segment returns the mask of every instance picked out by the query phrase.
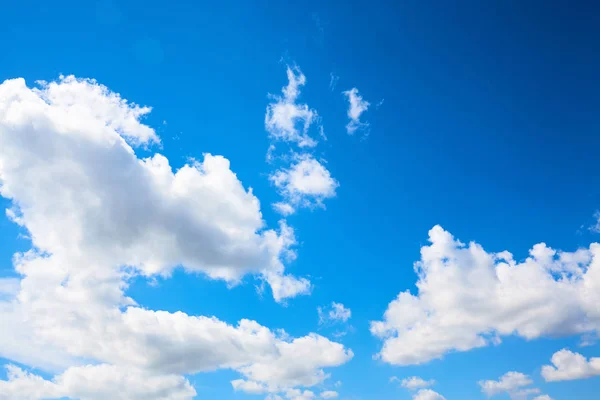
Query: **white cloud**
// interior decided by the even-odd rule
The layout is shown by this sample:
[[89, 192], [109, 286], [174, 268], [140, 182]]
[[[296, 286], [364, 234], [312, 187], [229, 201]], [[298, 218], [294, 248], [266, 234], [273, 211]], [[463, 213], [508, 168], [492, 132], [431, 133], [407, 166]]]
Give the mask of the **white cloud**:
[[[32, 241], [32, 250], [14, 256], [15, 270], [21, 275], [17, 291], [11, 281], [6, 299], [0, 301], [0, 319], [10, 328], [0, 330], [0, 356], [57, 373], [51, 382], [11, 367], [9, 378], [0, 385], [24, 397], [40, 392], [85, 398], [118, 398], [109, 391], [116, 390], [129, 399], [142, 398], [181, 399], [191, 397], [193, 389], [181, 375], [226, 368], [236, 370], [247, 380], [282, 389], [319, 384], [329, 375], [322, 369], [339, 365], [351, 359], [353, 353], [342, 345], [315, 334], [293, 339], [246, 319], [233, 326], [215, 318], [143, 309], [125, 294], [131, 276], [167, 276], [176, 265], [235, 285], [245, 274], [256, 274], [269, 283], [278, 302], [310, 290], [310, 282], [285, 274], [283, 260], [293, 258], [294, 231], [282, 222], [278, 230], [265, 229], [258, 200], [250, 189], [246, 190], [223, 157], [208, 155], [173, 172], [166, 158], [159, 154], [139, 160], [131, 146], [159, 142], [153, 130], [138, 121], [149, 109], [131, 105], [95, 82], [68, 77], [35, 89], [28, 89], [22, 79], [10, 80], [0, 85], [0, 194], [13, 202], [8, 216], [26, 230]], [[81, 367], [91, 362], [103, 365]]]
[[342, 322], [346, 322], [350, 319], [351, 315], [351, 310], [340, 303], [332, 302], [329, 308], [318, 307], [317, 309], [319, 317], [319, 324], [331, 323]]
[[395, 382], [399, 382], [401, 386], [407, 389], [413, 393], [412, 398], [415, 400], [445, 400], [445, 397], [427, 387], [432, 386], [436, 383], [434, 380], [429, 380], [427, 381], [419, 377], [414, 376], [400, 380], [397, 376], [393, 376], [388, 380], [392, 383]]
[[526, 375], [515, 371], [504, 374], [498, 381], [489, 380], [485, 381], [480, 381], [479, 384], [486, 395], [491, 397], [505, 392], [509, 393], [514, 392], [523, 387], [531, 385], [534, 382]]
[[[10, 213], [15, 221], [29, 230], [37, 251], [76, 257], [83, 254], [104, 264], [133, 266], [144, 275], [167, 274], [178, 264], [189, 270], [201, 272], [213, 278], [235, 283], [248, 272], [268, 276], [283, 275], [284, 266], [279, 259], [295, 242], [292, 229], [283, 224], [279, 232], [265, 229], [259, 202], [250, 189], [246, 190], [231, 170], [229, 161], [221, 156], [204, 155], [203, 161], [194, 161], [174, 172], [164, 156], [157, 154], [145, 159], [138, 159], [133, 150], [122, 138], [134, 138], [136, 143], [145, 144], [158, 139], [152, 130], [131, 118], [147, 108], [132, 107], [96, 82], [68, 77], [33, 90], [27, 88], [21, 79], [7, 81], [1, 86], [0, 127], [1, 195], [12, 200], [14, 206]], [[107, 103], [111, 106], [105, 110], [101, 107]]]
[[237, 379], [230, 382], [235, 391], [240, 391], [245, 392], [251, 394], [263, 394], [268, 392], [268, 388], [263, 384], [253, 381], [249, 381], [242, 379]]
[[597, 331], [600, 327], [600, 309], [596, 306], [600, 301], [600, 245], [595, 243], [589, 247], [572, 252], [555, 251], [542, 243], [533, 247], [528, 258], [522, 262], [515, 262], [510, 252], [488, 253], [479, 244], [472, 242], [467, 246], [457, 240], [448, 232], [437, 226], [429, 231], [430, 246], [421, 247], [421, 261], [415, 263], [418, 293], [414, 295], [407, 291], [402, 292], [389, 304], [382, 321], [371, 322], [371, 333], [383, 339], [383, 347], [379, 354], [383, 361], [397, 365], [421, 364], [453, 351], [466, 351], [491, 344], [500, 344], [501, 336], [516, 335], [528, 339], [534, 339], [543, 336], [571, 335]]
[[600, 375], [600, 358], [598, 357], [587, 359], [581, 354], [572, 352], [566, 349], [563, 349], [553, 354], [551, 359], [552, 365], [543, 366], [541, 372], [545, 380], [549, 382], [556, 381], [561, 381], [582, 379], [586, 379], [591, 377]]
[[320, 397], [326, 399], [331, 399], [336, 398], [339, 396], [338, 392], [329, 390], [328, 391], [324, 391], [320, 393]]
[[446, 400], [445, 397], [438, 393], [430, 389], [421, 389], [413, 396], [413, 400]]
[[540, 393], [540, 389], [536, 388], [525, 388], [527, 389], [522, 389], [515, 392], [509, 395], [511, 399], [518, 400], [527, 400], [531, 394], [532, 395], [538, 394]]
[[108, 398], [118, 400], [144, 400], [150, 398], [159, 400], [167, 400], [190, 399], [196, 395], [196, 391], [184, 377], [175, 375], [155, 376], [129, 368], [122, 368], [106, 365], [85, 366], [69, 368], [62, 374], [49, 381], [40, 377], [24, 371], [17, 367], [8, 365], [8, 381], [0, 381], [0, 399], [12, 400], [17, 399], [56, 399], [64, 397], [75, 398], [83, 400], [103, 400]]
[[282, 196], [286, 199], [286, 203], [276, 203], [275, 207], [285, 214], [291, 214], [295, 207], [324, 207], [323, 202], [324, 199], [334, 197], [339, 183], [332, 177], [330, 173], [324, 165], [306, 153], [288, 168], [282, 168], [274, 172], [270, 177], [271, 182], [278, 188]]
[[[478, 382], [483, 392], [489, 397], [490, 397], [505, 393], [513, 400], [527, 400], [530, 395], [535, 395], [540, 393], [539, 388], [526, 388], [533, 383], [529, 376], [521, 373], [512, 371], [505, 374], [497, 381], [489, 380]], [[544, 400], [544, 396], [537, 396], [540, 397]]]
[[286, 390], [285, 396], [287, 399], [292, 400], [311, 400], [315, 398], [315, 395], [313, 391], [307, 390], [302, 391], [298, 389], [291, 389], [287, 391]]
[[20, 280], [17, 278], [0, 278], [0, 300], [6, 297], [10, 298], [14, 297], [19, 290], [20, 286]]
[[353, 88], [342, 93], [347, 96], [349, 103], [349, 107], [347, 113], [348, 117], [350, 121], [346, 126], [348, 134], [354, 134], [359, 128], [363, 129], [368, 127], [370, 125], [368, 123], [360, 121], [360, 117], [363, 112], [367, 111], [370, 105], [370, 103], [364, 100], [359, 93], [357, 88]]
[[[416, 376], [411, 377], [400, 380], [400, 385], [405, 388], [410, 390], [414, 390], [418, 389], [425, 388], [435, 385], [435, 380], [425, 380]], [[394, 381], [399, 381], [399, 379], [395, 377]]]
[[[321, 383], [330, 376], [321, 368], [338, 366], [353, 358], [353, 353], [340, 344], [332, 342], [322, 336], [311, 334], [307, 336], [289, 341], [280, 341], [277, 345], [277, 357], [265, 357], [261, 360], [237, 369], [250, 381], [263, 386], [264, 390], [272, 393], [281, 392], [289, 388], [300, 386], [310, 387]], [[237, 383], [240, 390], [256, 385], [249, 383]]]
[[285, 202], [277, 202], [273, 204], [273, 208], [279, 213], [284, 216], [288, 216], [292, 214], [296, 211], [294, 207], [290, 204]]
[[[306, 84], [306, 78], [298, 67], [287, 67], [288, 85], [282, 89], [282, 96], [270, 96], [273, 100], [267, 107], [265, 118], [265, 127], [271, 139], [266, 158], [268, 163], [280, 162], [280, 167], [275, 167], [268, 177], [284, 199], [271, 205], [280, 214], [286, 217], [294, 213], [300, 208], [324, 207], [323, 200], [336, 196], [336, 190], [339, 185], [326, 167], [323, 158], [319, 162], [310, 151], [319, 143], [309, 135], [310, 126], [316, 125], [319, 136], [326, 140], [326, 136], [316, 111], [305, 104], [298, 104], [297, 100], [300, 93], [300, 88]], [[284, 151], [278, 148], [277, 142], [284, 142]]]
[[50, 398], [59, 398], [63, 395], [60, 387], [54, 383], [47, 381], [40, 377], [26, 372], [19, 368], [13, 365], [6, 365], [7, 375], [7, 381], [0, 381], [0, 400], [12, 400], [16, 399], [31, 400]]
[[596, 233], [600, 233], [600, 210], [596, 210], [593, 216], [595, 220], [595, 221], [594, 225], [590, 226], [589, 229], [591, 231]]
[[548, 395], [547, 395], [543, 394], [545, 395], [536, 396], [536, 397], [532, 399], [534, 400], [554, 400]]
[[306, 84], [306, 78], [299, 68], [295, 68], [287, 67], [288, 85], [282, 88], [282, 92], [283, 96], [271, 95], [272, 101], [267, 107], [265, 118], [265, 127], [270, 136], [273, 140], [294, 143], [303, 148], [308, 148], [316, 146], [318, 142], [309, 135], [309, 130], [311, 126], [318, 121], [318, 116], [317, 112], [306, 104], [298, 104], [297, 100], [300, 94], [300, 88]]

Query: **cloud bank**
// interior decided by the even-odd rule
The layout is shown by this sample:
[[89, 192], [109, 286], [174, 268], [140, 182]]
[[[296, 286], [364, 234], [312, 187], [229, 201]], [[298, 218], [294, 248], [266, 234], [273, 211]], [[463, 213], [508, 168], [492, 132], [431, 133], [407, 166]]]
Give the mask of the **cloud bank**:
[[527, 259], [517, 263], [509, 252], [490, 253], [474, 241], [466, 246], [438, 225], [428, 232], [430, 245], [421, 248], [421, 259], [413, 265], [418, 277], [416, 295], [404, 290], [388, 306], [382, 320], [371, 322], [371, 333], [383, 340], [383, 346], [378, 355], [385, 362], [396, 365], [421, 364], [441, 357], [450, 352], [459, 352], [500, 343], [503, 336], [515, 335], [529, 340], [544, 336], [563, 336], [597, 332], [600, 328], [600, 311], [597, 306], [600, 301], [600, 245], [596, 243], [573, 252], [556, 251], [542, 243], [534, 245]]
[[183, 375], [219, 369], [234, 369], [242, 379], [278, 392], [319, 384], [330, 375], [323, 370], [347, 362], [354, 354], [342, 345], [315, 334], [293, 339], [247, 319], [232, 325], [211, 317], [144, 309], [126, 294], [129, 280], [136, 276], [166, 276], [177, 267], [234, 285], [249, 274], [269, 283], [277, 302], [307, 292], [310, 282], [285, 273], [284, 259], [293, 258], [294, 231], [282, 221], [277, 229], [268, 229], [262, 219], [259, 200], [237, 178], [226, 158], [207, 154], [174, 171], [166, 157], [156, 154], [140, 160], [134, 150], [161, 142], [154, 130], [140, 121], [151, 109], [132, 104], [93, 80], [77, 79], [71, 76], [30, 89], [23, 79], [8, 80], [0, 85], [0, 195], [12, 203], [6, 215], [28, 233], [32, 249], [14, 256], [14, 268], [21, 278], [1, 281], [0, 318], [10, 328], [0, 331], [0, 356], [55, 373], [51, 381], [8, 365], [8, 379], [0, 382], [0, 397], [21, 395], [50, 398], [71, 397], [86, 399], [123, 398], [185, 399], [195, 396], [195, 389]]

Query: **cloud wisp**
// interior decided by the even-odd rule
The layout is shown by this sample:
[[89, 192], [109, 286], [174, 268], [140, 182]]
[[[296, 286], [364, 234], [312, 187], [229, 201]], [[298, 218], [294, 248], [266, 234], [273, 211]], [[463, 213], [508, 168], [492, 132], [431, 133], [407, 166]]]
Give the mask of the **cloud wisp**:
[[357, 88], [353, 88], [343, 92], [343, 93], [347, 98], [349, 104], [348, 106], [347, 115], [350, 120], [346, 126], [347, 133], [351, 135], [355, 134], [359, 130], [366, 131], [365, 135], [368, 135], [369, 123], [361, 121], [361, 115], [368, 110], [370, 103], [363, 99]]

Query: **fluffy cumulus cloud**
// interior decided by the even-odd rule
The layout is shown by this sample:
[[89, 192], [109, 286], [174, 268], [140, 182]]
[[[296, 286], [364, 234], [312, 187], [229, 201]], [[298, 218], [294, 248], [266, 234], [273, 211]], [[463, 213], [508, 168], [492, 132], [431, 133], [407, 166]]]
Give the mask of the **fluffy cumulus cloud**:
[[175, 375], [154, 375], [130, 368], [123, 368], [107, 365], [93, 365], [70, 368], [50, 381], [44, 379], [9, 364], [7, 368], [8, 381], [0, 381], [0, 399], [12, 400], [17, 399], [54, 399], [66, 397], [84, 400], [102, 400], [106, 399], [125, 400], [144, 400], [148, 399], [169, 400], [189, 399], [196, 394], [195, 390], [185, 378]]
[[[274, 203], [273, 208], [284, 217], [295, 213], [300, 208], [324, 207], [323, 200], [336, 196], [336, 190], [339, 185], [325, 165], [326, 161], [321, 158], [318, 160], [313, 154], [318, 142], [311, 134], [315, 129], [320, 137], [325, 138], [323, 127], [316, 111], [305, 104], [298, 104], [300, 88], [306, 84], [306, 77], [298, 67], [287, 67], [288, 84], [282, 88], [282, 95], [270, 95], [273, 101], [267, 105], [265, 120], [265, 127], [271, 140], [266, 159], [272, 164], [278, 163], [269, 175], [270, 180], [282, 196], [282, 200]], [[316, 128], [311, 131], [311, 126]]]
[[415, 376], [403, 379], [402, 380], [395, 376], [392, 376], [389, 381], [393, 383], [398, 381], [402, 387], [408, 389], [412, 394], [413, 400], [445, 400], [445, 397], [433, 390], [427, 388], [435, 384], [435, 380], [425, 380], [419, 377]]
[[284, 390], [321, 383], [329, 375], [323, 369], [341, 364], [352, 358], [351, 350], [316, 334], [293, 339], [246, 319], [232, 326], [216, 318], [144, 309], [125, 293], [131, 276], [167, 276], [176, 265], [234, 285], [250, 273], [271, 284], [276, 301], [308, 291], [310, 282], [285, 274], [283, 260], [293, 258], [294, 231], [283, 222], [277, 230], [265, 228], [258, 199], [236, 178], [227, 159], [209, 154], [174, 171], [165, 157], [158, 154], [140, 160], [133, 148], [160, 142], [156, 133], [139, 120], [151, 109], [131, 104], [94, 81], [68, 77], [30, 89], [22, 79], [9, 80], [0, 85], [0, 195], [12, 201], [7, 216], [27, 232], [33, 248], [14, 257], [15, 270], [20, 276], [18, 283], [6, 280], [1, 281], [0, 318], [10, 328], [0, 330], [0, 356], [55, 373], [51, 381], [10, 366], [7, 380], [0, 382], [0, 393], [16, 393], [23, 397], [128, 398], [180, 399], [194, 397], [195, 391], [183, 375], [223, 368], [237, 370], [245, 380]]
[[359, 92], [357, 88], [353, 88], [342, 93], [347, 97], [349, 104], [347, 114], [350, 121], [346, 126], [347, 134], [353, 134], [359, 129], [363, 129], [368, 128], [369, 124], [366, 122], [361, 122], [360, 118], [363, 113], [368, 110], [370, 103], [363, 99]]
[[581, 354], [572, 352], [566, 349], [563, 349], [553, 354], [551, 361], [552, 365], [543, 366], [541, 373], [544, 379], [549, 382], [585, 379], [600, 375], [600, 358], [594, 357], [587, 359]]
[[526, 375], [515, 371], [504, 374], [498, 381], [491, 380], [481, 381], [479, 383], [483, 392], [490, 397], [503, 393], [515, 394], [521, 390], [521, 388], [531, 385], [534, 382]]
[[[37, 254], [50, 254], [53, 259], [86, 257], [106, 265], [128, 265], [145, 275], [167, 274], [177, 265], [234, 284], [247, 273], [261, 274], [268, 278], [283, 274], [282, 254], [287, 254], [294, 243], [293, 230], [283, 224], [279, 230], [265, 229], [259, 202], [250, 189], [246, 190], [231, 170], [229, 161], [223, 157], [206, 154], [202, 161], [193, 161], [174, 172], [166, 157], [159, 154], [143, 159], [137, 158], [131, 145], [148, 144], [159, 140], [152, 129], [137, 121], [150, 109], [130, 104], [96, 82], [67, 77], [36, 89], [29, 89], [21, 78], [2, 83], [0, 95], [0, 163], [1, 195], [13, 201], [13, 208], [8, 211], [9, 217], [29, 231]], [[298, 294], [274, 292], [276, 297]]]
[[446, 398], [440, 394], [430, 389], [421, 389], [413, 395], [413, 400], [446, 400]]
[[573, 252], [556, 251], [541, 243], [530, 249], [530, 256], [521, 262], [516, 262], [510, 252], [490, 253], [474, 241], [466, 246], [438, 225], [429, 231], [430, 244], [421, 248], [421, 258], [414, 266], [418, 276], [417, 295], [404, 290], [389, 304], [382, 321], [371, 322], [371, 332], [383, 340], [383, 346], [378, 355], [383, 361], [397, 365], [419, 364], [438, 358], [449, 352], [464, 351], [493, 344], [500, 344], [502, 336], [515, 335], [531, 340], [543, 336], [561, 336], [597, 332], [600, 328], [600, 309], [596, 306], [600, 301], [600, 245], [596, 243]]
[[277, 187], [284, 198], [285, 202], [276, 203], [275, 207], [283, 214], [292, 214], [297, 207], [324, 207], [323, 203], [324, 199], [330, 198], [336, 196], [336, 189], [339, 185], [337, 181], [333, 178], [327, 168], [320, 162], [308, 154], [301, 156], [288, 168], [282, 168], [271, 174], [270, 179], [273, 184]]
[[346, 362], [353, 357], [353, 353], [345, 348], [340, 344], [334, 343], [319, 335], [311, 334], [311, 335], [285, 342], [281, 341], [278, 345], [277, 358], [264, 357], [264, 361], [259, 361], [237, 368], [246, 378], [231, 382], [235, 389], [252, 393], [278, 393], [297, 386], [311, 387], [321, 383], [330, 376], [321, 368], [338, 366]]

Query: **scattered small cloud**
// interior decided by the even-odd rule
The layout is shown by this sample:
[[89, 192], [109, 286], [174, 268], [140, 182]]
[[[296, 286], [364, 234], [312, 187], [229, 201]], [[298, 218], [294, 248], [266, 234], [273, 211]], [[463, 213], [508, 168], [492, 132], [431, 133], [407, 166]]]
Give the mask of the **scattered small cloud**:
[[347, 133], [351, 135], [355, 133], [358, 129], [364, 130], [369, 127], [369, 122], [363, 122], [359, 119], [363, 113], [368, 110], [370, 103], [363, 99], [359, 92], [357, 88], [353, 88], [342, 93], [348, 98], [349, 103], [349, 107], [347, 113], [348, 117], [350, 120], [346, 127]]
[[[540, 389], [533, 387], [527, 387], [533, 384], [533, 382], [529, 376], [519, 372], [512, 371], [503, 375], [498, 381], [488, 380], [478, 382], [483, 392], [489, 397], [491, 397], [506, 393], [512, 400], [527, 400], [530, 395], [536, 395], [540, 393]], [[544, 399], [543, 395], [535, 398], [541, 397]]]
[[308, 154], [296, 156], [297, 160], [288, 168], [280, 168], [270, 175], [269, 179], [278, 189], [285, 201], [275, 203], [274, 207], [284, 215], [290, 215], [299, 207], [319, 207], [324, 208], [324, 200], [335, 196], [337, 187], [340, 185], [331, 175], [328, 169], [320, 162]]
[[406, 389], [412, 393], [413, 400], [445, 400], [445, 397], [438, 393], [427, 388], [435, 384], [435, 380], [425, 380], [419, 377], [415, 376], [403, 379], [402, 380], [396, 376], [392, 376], [389, 380], [390, 383], [400, 383], [400, 386]]
[[312, 125], [318, 122], [318, 116], [317, 112], [306, 104], [297, 102], [301, 89], [306, 83], [306, 77], [298, 67], [288, 67], [287, 68], [288, 85], [282, 88], [282, 95], [270, 95], [272, 102], [268, 104], [265, 117], [265, 127], [271, 138], [276, 141], [280, 141], [297, 144], [301, 148], [306, 148], [315, 147], [318, 142], [310, 136], [309, 131]]
[[325, 391], [321, 392], [320, 397], [326, 399], [330, 399], [337, 398], [339, 394], [338, 393], [338, 392], [330, 390]]
[[[391, 377], [396, 379], [394, 380], [399, 382], [401, 386], [407, 389], [412, 390], [420, 389], [430, 387], [435, 384], [435, 380], [425, 380], [421, 378], [416, 376], [411, 377], [400, 380], [396, 377]], [[389, 380], [392, 381], [392, 379]]]
[[552, 365], [546, 365], [542, 367], [541, 373], [546, 382], [551, 382], [585, 379], [600, 375], [600, 357], [594, 357], [587, 359], [581, 354], [570, 351], [567, 349], [563, 349], [553, 354], [551, 361]]
[[592, 232], [596, 233], [600, 233], [600, 210], [598, 210], [594, 212], [593, 216], [595, 220], [595, 223], [587, 228]]
[[[272, 204], [275, 211], [285, 217], [292, 215], [300, 208], [325, 208], [324, 200], [335, 196], [339, 183], [332, 177], [330, 171], [325, 167], [326, 162], [323, 158], [315, 159], [314, 150], [319, 143], [315, 136], [323, 140], [327, 140], [324, 130], [317, 112], [306, 104], [298, 103], [301, 88], [306, 84], [306, 77], [297, 66], [293, 67], [287, 66], [287, 72], [288, 84], [282, 88], [282, 95], [271, 95], [272, 102], [268, 104], [265, 116], [265, 127], [271, 140], [266, 156], [266, 161], [273, 166], [273, 171], [269, 175], [269, 179], [276, 188], [283, 199]], [[278, 144], [284, 146], [282, 150]]]
[[329, 324], [333, 323], [346, 322], [350, 319], [351, 315], [351, 310], [340, 303], [332, 302], [330, 307], [318, 307], [317, 309], [319, 317], [319, 325]]

